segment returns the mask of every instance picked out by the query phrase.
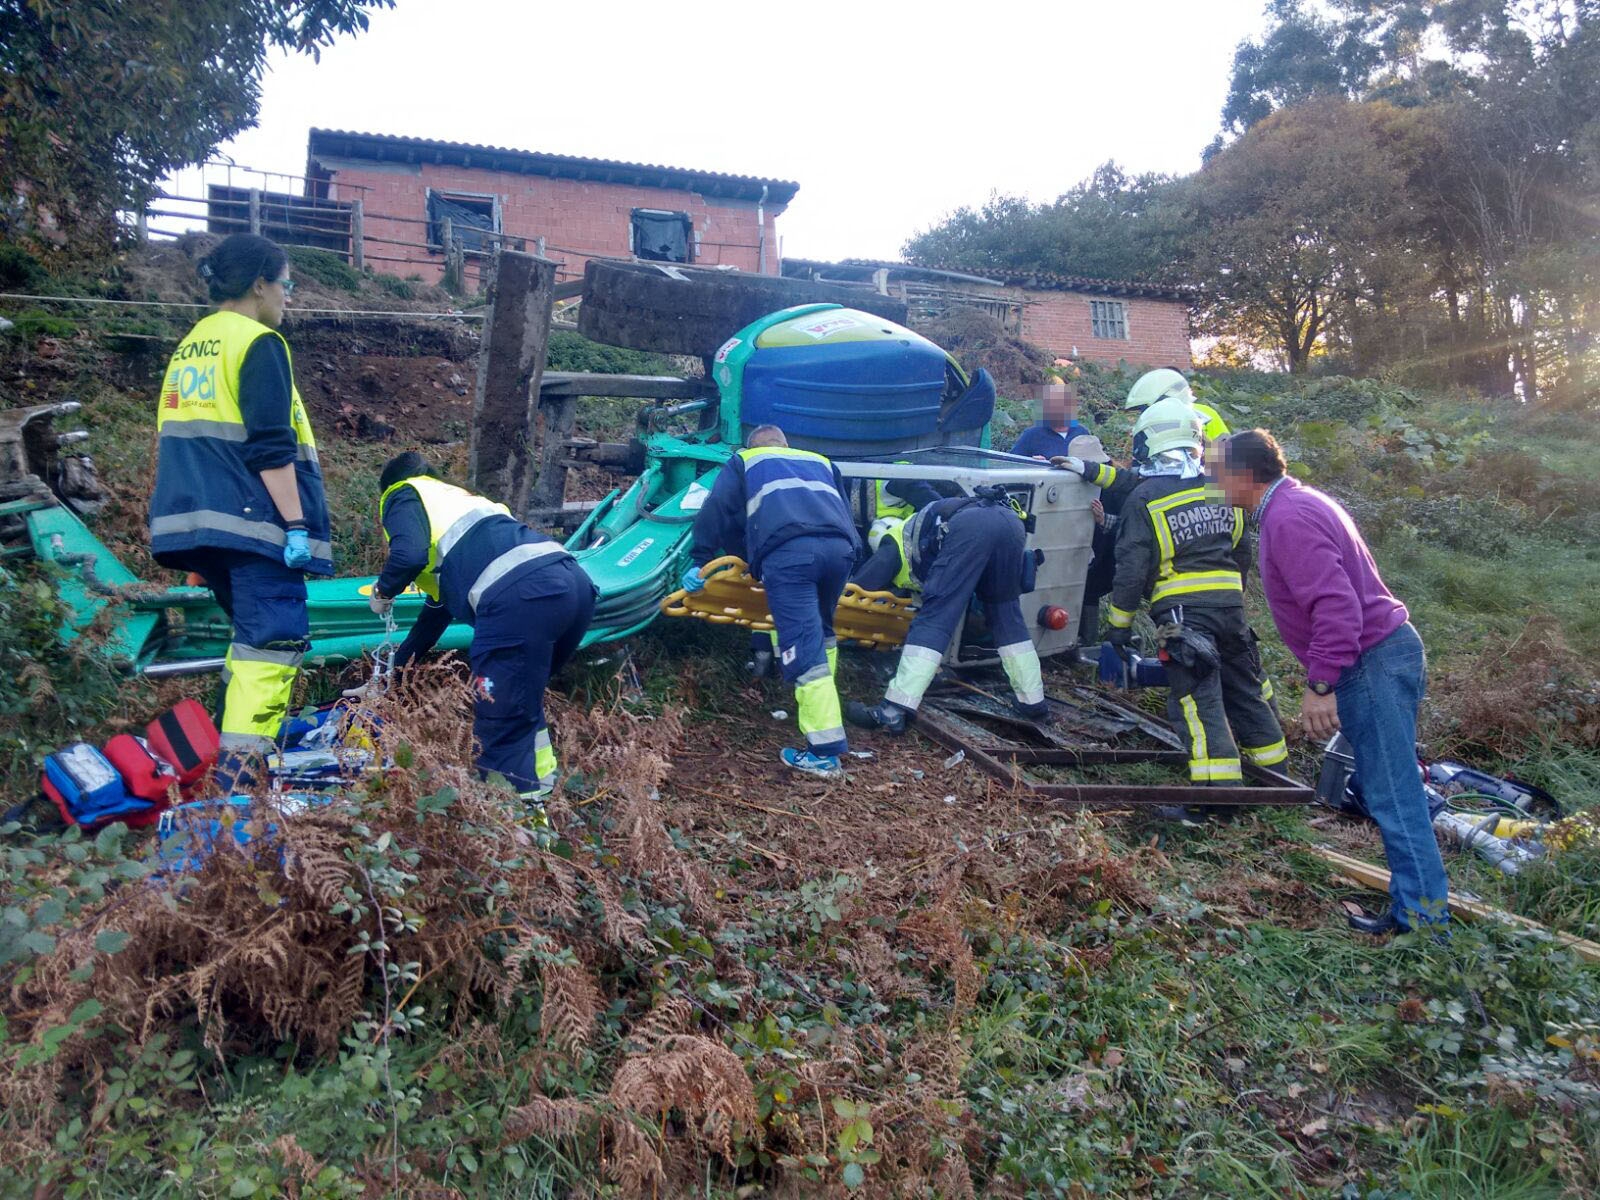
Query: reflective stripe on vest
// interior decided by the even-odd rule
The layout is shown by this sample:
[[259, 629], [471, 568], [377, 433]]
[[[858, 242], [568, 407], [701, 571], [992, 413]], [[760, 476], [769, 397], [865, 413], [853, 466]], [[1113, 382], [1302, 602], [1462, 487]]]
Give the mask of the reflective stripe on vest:
[[468, 601], [475, 613], [480, 602], [490, 589], [519, 566], [541, 559], [567, 556], [568, 552], [560, 545], [552, 541], [520, 544], [495, 558], [479, 574], [469, 592]]
[[[1174, 570], [1175, 548], [1167, 515], [1181, 507], [1207, 503], [1207, 487], [1201, 486], [1179, 491], [1149, 503], [1147, 509], [1157, 544], [1159, 558], [1155, 583], [1150, 595], [1152, 602], [1184, 595], [1215, 591], [1243, 592], [1242, 577], [1238, 571], [1225, 569], [1179, 572]], [[1237, 545], [1244, 529], [1244, 514], [1241, 507], [1232, 509], [1233, 526], [1232, 535], [1233, 544]]]
[[[911, 517], [916, 510], [912, 504], [891, 497], [888, 493], [889, 480], [879, 480], [876, 484], [876, 501], [875, 518], [898, 518], [903, 520]], [[910, 465], [902, 461], [902, 465]]]
[[764, 502], [773, 494], [792, 489], [810, 490], [838, 495], [832, 476], [832, 464], [822, 455], [786, 447], [758, 447], [740, 450], [738, 454], [745, 464], [747, 481], [752, 467], [779, 460], [792, 464], [793, 474], [785, 475], [761, 484], [752, 492], [747, 488], [746, 519], [754, 518]]
[[[466, 490], [428, 476], [417, 476], [394, 483], [380, 496], [380, 517], [390, 497], [402, 487], [411, 487], [421, 502], [429, 524], [430, 542], [427, 565], [415, 581], [417, 588], [436, 601], [440, 600], [438, 572], [443, 559], [475, 525], [486, 519], [497, 516], [510, 517], [510, 509]], [[471, 602], [476, 606], [476, 594]]]

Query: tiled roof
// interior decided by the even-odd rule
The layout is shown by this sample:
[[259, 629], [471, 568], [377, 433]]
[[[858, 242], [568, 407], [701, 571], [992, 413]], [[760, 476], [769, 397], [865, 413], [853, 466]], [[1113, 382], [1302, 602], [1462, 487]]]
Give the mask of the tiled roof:
[[542, 153], [485, 145], [362, 132], [312, 128], [308, 140], [308, 157], [313, 161], [324, 158], [413, 163], [430, 162], [499, 171], [694, 191], [713, 196], [760, 200], [765, 189], [768, 204], [786, 205], [800, 188], [797, 182], [660, 165]]
[[810, 270], [855, 271], [865, 274], [882, 269], [913, 275], [942, 276], [954, 280], [1003, 286], [1020, 287], [1031, 290], [1064, 291], [1185, 301], [1190, 298], [1190, 290], [1180, 286], [1047, 273], [988, 269], [978, 270], [934, 264], [920, 264], [897, 261], [850, 258], [834, 262], [785, 257], [784, 264], [786, 274], [792, 266]]

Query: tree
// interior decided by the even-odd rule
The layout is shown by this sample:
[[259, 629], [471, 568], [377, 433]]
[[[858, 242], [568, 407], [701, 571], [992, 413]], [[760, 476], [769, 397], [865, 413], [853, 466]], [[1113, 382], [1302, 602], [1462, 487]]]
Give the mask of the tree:
[[316, 55], [339, 36], [366, 30], [369, 9], [393, 7], [393, 0], [75, 0], [0, 0], [0, 234], [53, 226], [69, 237], [103, 238], [113, 226], [116, 211], [142, 205], [161, 177], [178, 167], [200, 161], [219, 144], [255, 123], [266, 54], [275, 47]]
[[1213, 329], [1262, 344], [1277, 344], [1291, 372], [1306, 372], [1314, 352], [1340, 327], [1349, 325], [1359, 304], [1384, 305], [1417, 285], [1404, 250], [1414, 231], [1407, 192], [1412, 165], [1420, 149], [1416, 131], [1393, 106], [1323, 99], [1271, 114], [1212, 159], [1197, 177], [1193, 193], [1199, 222], [1193, 256], [1194, 281], [1204, 297], [1203, 311]]
[[976, 270], [1034, 272], [1106, 279], [1171, 282], [1182, 274], [1182, 262], [1192, 217], [1180, 182], [1155, 173], [1131, 178], [1110, 161], [1052, 203], [1036, 206], [1019, 197], [993, 195], [980, 211], [964, 207], [930, 229], [913, 236], [902, 249], [908, 260], [924, 265]]

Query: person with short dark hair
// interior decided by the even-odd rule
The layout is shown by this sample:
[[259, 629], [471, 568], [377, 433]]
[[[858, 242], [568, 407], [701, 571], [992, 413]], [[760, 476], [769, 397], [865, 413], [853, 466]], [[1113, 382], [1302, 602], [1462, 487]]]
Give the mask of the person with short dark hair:
[[234, 625], [227, 655], [219, 726], [226, 763], [237, 780], [245, 759], [275, 746], [310, 635], [304, 574], [333, 574], [328, 508], [313, 430], [294, 381], [288, 345], [279, 330], [294, 286], [283, 249], [262, 237], [239, 233], [223, 239], [198, 265], [218, 310], [201, 319], [181, 341], [163, 379], [157, 411], [158, 463], [148, 518], [152, 553], [159, 564], [200, 575]]
[[394, 655], [397, 670], [433, 648], [452, 620], [474, 626], [469, 654], [475, 695], [474, 730], [481, 776], [499, 775], [527, 802], [538, 802], [555, 786], [558, 765], [544, 713], [544, 694], [549, 680], [576, 652], [592, 620], [597, 590], [566, 548], [514, 519], [506, 507], [441, 480], [435, 468], [418, 453], [408, 452], [393, 457], [380, 472], [379, 512], [389, 549], [383, 571], [372, 586], [370, 606], [378, 615], [390, 614], [395, 597], [413, 583], [427, 596], [424, 610]]
[[1415, 754], [1417, 718], [1426, 676], [1425, 649], [1404, 605], [1386, 588], [1368, 548], [1350, 516], [1336, 500], [1288, 475], [1281, 447], [1268, 431], [1254, 428], [1222, 440], [1216, 475], [1230, 502], [1252, 512], [1259, 528], [1258, 555], [1260, 576], [1273, 617], [1285, 643], [1307, 670], [1301, 717], [1308, 734], [1322, 741], [1341, 731], [1352, 746], [1366, 806], [1381, 831], [1391, 875], [1391, 911], [1385, 915], [1349, 918], [1357, 931], [1376, 934], [1447, 922], [1447, 880]]

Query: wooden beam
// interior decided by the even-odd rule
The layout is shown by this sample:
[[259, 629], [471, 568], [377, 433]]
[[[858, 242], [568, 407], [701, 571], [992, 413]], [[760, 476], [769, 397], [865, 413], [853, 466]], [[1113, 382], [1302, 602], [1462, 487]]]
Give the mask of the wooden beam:
[[515, 515], [526, 511], [534, 471], [535, 421], [551, 321], [556, 263], [538, 256], [497, 249], [485, 318], [469, 447], [469, 478], [475, 491], [506, 504]]
[[590, 258], [585, 267], [583, 301], [579, 311], [579, 332], [593, 340], [633, 349], [700, 356], [709, 359], [726, 340], [743, 327], [772, 312], [800, 303], [838, 303], [904, 324], [908, 311], [904, 301], [861, 288], [824, 284], [792, 278], [672, 264], [670, 273], [649, 264]]
[[[1528, 932], [1541, 935], [1572, 951], [1587, 962], [1600, 963], [1600, 945], [1572, 934], [1550, 928], [1530, 919], [1500, 909], [1479, 900], [1466, 898], [1452, 891], [1448, 903], [1449, 911], [1456, 916], [1472, 919], [1492, 919]], [[1311, 854], [1359, 883], [1387, 893], [1390, 885], [1390, 871], [1325, 847], [1315, 846], [1306, 848]]]
[[697, 399], [716, 394], [715, 384], [708, 380], [683, 378], [675, 376], [645, 376], [597, 374], [574, 372], [548, 372], [543, 375], [540, 386], [543, 396], [553, 397], [557, 395], [636, 398], [645, 399]]

